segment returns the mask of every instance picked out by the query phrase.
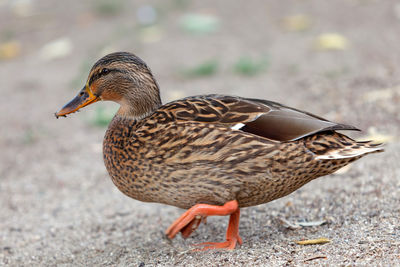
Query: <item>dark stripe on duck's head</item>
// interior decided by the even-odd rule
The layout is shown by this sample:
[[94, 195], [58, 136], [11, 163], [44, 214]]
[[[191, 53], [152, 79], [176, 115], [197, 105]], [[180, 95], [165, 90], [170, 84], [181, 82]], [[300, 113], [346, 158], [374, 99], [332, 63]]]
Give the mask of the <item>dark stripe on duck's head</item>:
[[126, 72], [120, 69], [113, 69], [103, 68], [99, 70], [101, 71], [96, 71], [95, 73], [90, 76], [89, 82], [89, 86], [96, 80], [103, 76], [104, 76], [110, 73], [115, 72], [125, 73]]

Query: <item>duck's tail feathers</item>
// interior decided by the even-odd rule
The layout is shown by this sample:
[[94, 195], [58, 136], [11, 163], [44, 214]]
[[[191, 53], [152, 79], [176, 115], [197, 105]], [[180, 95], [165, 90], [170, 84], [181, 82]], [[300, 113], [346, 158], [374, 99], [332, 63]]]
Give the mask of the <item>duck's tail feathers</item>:
[[350, 146], [340, 147], [342, 148], [333, 149], [325, 154], [316, 156], [316, 159], [335, 159], [354, 158], [358, 158], [371, 153], [383, 152], [384, 150], [384, 144], [380, 143], [375, 143], [372, 141], [357, 141], [359, 142], [354, 142], [354, 144]]

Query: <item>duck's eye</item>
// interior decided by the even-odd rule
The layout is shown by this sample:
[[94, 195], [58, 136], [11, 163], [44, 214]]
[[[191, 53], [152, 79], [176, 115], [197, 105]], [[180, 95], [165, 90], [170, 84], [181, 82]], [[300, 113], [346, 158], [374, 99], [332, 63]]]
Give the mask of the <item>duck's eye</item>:
[[105, 75], [105, 74], [109, 73], [109, 69], [105, 68], [103, 68], [100, 73], [101, 75]]

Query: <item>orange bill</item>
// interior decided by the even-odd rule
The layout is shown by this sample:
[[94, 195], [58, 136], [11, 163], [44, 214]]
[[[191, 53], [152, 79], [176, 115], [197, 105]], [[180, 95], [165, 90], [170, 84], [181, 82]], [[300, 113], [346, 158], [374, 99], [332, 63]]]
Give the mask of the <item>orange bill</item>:
[[56, 118], [63, 116], [65, 117], [66, 115], [77, 111], [81, 108], [98, 101], [102, 99], [96, 96], [85, 86], [76, 96], [59, 111], [55, 113]]

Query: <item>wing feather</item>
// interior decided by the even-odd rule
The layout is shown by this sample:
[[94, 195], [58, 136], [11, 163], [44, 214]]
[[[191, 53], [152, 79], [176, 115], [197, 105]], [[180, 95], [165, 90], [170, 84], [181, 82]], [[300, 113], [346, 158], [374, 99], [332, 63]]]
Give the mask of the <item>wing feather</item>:
[[[233, 129], [248, 132], [272, 140], [284, 142], [296, 140], [323, 131], [346, 130], [359, 130], [353, 126], [332, 122], [318, 116], [271, 101], [220, 95], [203, 95], [199, 96], [190, 97], [169, 103], [160, 108], [173, 114], [177, 121], [190, 121], [219, 124]], [[234, 127], [239, 124], [241, 127]]]

